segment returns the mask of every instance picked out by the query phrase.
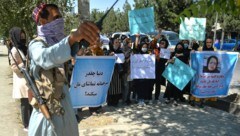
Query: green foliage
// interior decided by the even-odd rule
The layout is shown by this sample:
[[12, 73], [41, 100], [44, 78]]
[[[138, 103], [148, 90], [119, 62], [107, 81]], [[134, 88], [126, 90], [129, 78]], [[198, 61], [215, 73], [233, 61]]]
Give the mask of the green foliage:
[[[102, 33], [110, 33], [118, 31], [129, 31], [128, 16], [128, 11], [131, 10], [131, 7], [127, 0], [126, 0], [124, 5], [123, 7], [123, 11], [120, 11], [120, 9], [115, 10], [114, 8], [110, 11], [105, 19], [104, 18], [103, 24], [103, 28]], [[96, 22], [104, 15], [107, 10], [104, 12], [100, 11], [97, 9], [93, 9], [91, 13], [91, 15], [90, 19], [95, 22]]]
[[32, 18], [32, 12], [35, 7], [41, 2], [48, 3], [54, 3], [58, 5], [62, 11], [64, 17], [66, 17], [66, 21], [65, 25], [69, 27], [69, 30], [71, 26], [76, 27], [77, 18], [76, 15], [69, 14], [71, 4], [66, 4], [70, 1], [68, 0], [60, 0], [62, 1], [56, 0], [29, 0], [1, 0], [0, 3], [0, 16], [1, 20], [0, 27], [0, 35], [3, 35], [4, 37], [8, 37], [8, 33], [11, 28], [15, 26], [23, 28], [30, 39], [35, 33], [36, 35], [36, 25]]
[[207, 19], [207, 31], [211, 31], [212, 27], [212, 26], [215, 22], [215, 17], [217, 13], [218, 15], [218, 22], [222, 23], [221, 24], [221, 27], [227, 32], [240, 32], [240, 26], [237, 24], [240, 24], [240, 5], [237, 5], [237, 0], [213, 0], [215, 1], [209, 0], [202, 0], [196, 2], [189, 7], [183, 10], [184, 11], [180, 13], [178, 17], [206, 17]]
[[[23, 28], [26, 32], [28, 34], [33, 34], [33, 33], [32, 29], [34, 28], [34, 24], [31, 18], [31, 16], [32, 10], [37, 1], [27, 0], [21, 0], [15, 1], [1, 0], [0, 3], [0, 17], [1, 19], [0, 30], [1, 28], [0, 33], [5, 36], [8, 37], [8, 33], [9, 29], [15, 26], [17, 26]], [[29, 4], [30, 3], [32, 4]]]

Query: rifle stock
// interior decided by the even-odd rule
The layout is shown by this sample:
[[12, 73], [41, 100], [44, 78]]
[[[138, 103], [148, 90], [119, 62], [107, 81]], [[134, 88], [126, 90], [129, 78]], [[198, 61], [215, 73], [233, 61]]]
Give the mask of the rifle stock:
[[38, 104], [39, 108], [43, 114], [44, 116], [47, 120], [51, 120], [51, 117], [48, 111], [48, 109], [46, 105], [47, 104]]
[[27, 81], [28, 85], [31, 89], [32, 92], [38, 103], [38, 106], [40, 110], [44, 116], [49, 122], [52, 128], [52, 130], [54, 134], [55, 135], [57, 136], [55, 129], [55, 127], [51, 119], [51, 116], [47, 107], [44, 100], [41, 96], [37, 87], [35, 83], [32, 79], [25, 67], [20, 68], [18, 67], [23, 74], [26, 81]]
[[31, 90], [38, 103], [39, 108], [42, 113], [44, 116], [49, 122], [52, 128], [52, 130], [53, 134], [57, 136], [55, 129], [55, 127], [51, 119], [51, 116], [46, 105], [44, 100], [41, 96], [37, 87], [34, 81], [29, 74], [25, 67], [26, 63], [26, 60], [23, 59], [21, 55], [16, 46], [14, 46], [17, 50], [18, 54], [19, 54], [21, 59], [24, 64], [24, 65], [25, 66], [20, 68], [17, 64], [18, 64], [13, 56], [12, 52], [10, 50], [10, 53], [13, 59], [16, 64], [17, 67], [21, 72], [23, 74], [26, 81], [28, 85], [28, 86]]

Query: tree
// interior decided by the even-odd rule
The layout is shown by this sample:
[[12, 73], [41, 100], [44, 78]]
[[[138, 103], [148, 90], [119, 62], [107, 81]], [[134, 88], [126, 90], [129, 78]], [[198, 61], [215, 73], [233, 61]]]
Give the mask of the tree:
[[[208, 32], [211, 31], [213, 23], [214, 24], [215, 24], [215, 20], [214, 19], [216, 15], [217, 13], [219, 17], [218, 22], [222, 23], [221, 24], [222, 30], [222, 42], [224, 38], [224, 32], [236, 32], [238, 37], [240, 33], [239, 23], [240, 25], [240, 1], [238, 0], [203, 0], [201, 1], [197, 1], [189, 7], [185, 9], [182, 13], [179, 14], [179, 17], [203, 17], [207, 16], [207, 30]], [[239, 39], [239, 37], [236, 38]]]
[[[23, 28], [28, 36], [31, 38], [35, 33], [36, 35], [36, 26], [32, 18], [32, 12], [35, 7], [41, 2], [45, 2], [46, 3], [50, 2], [49, 0], [14, 0], [8, 1], [10, 0], [1, 0], [0, 3], [0, 16], [1, 20], [0, 27], [0, 35], [2, 35], [6, 37], [8, 37], [9, 34], [8, 33], [11, 28], [15, 26]], [[51, 2], [51, 3], [55, 3], [59, 6], [62, 11], [64, 18], [66, 14], [68, 17], [70, 21], [66, 21], [66, 26], [69, 26], [68, 23], [72, 24], [76, 24], [74, 22], [74, 15], [70, 15], [69, 13], [71, 5], [71, 3], [67, 4], [70, 1], [66, 0], [61, 0], [63, 1], [55, 0], [51, 0]]]
[[[36, 3], [36, 1], [27, 0], [11, 1], [5, 0], [1, 0], [0, 3], [0, 13], [1, 23], [0, 25], [1, 31], [0, 33], [5, 36], [8, 37], [8, 33], [9, 29], [15, 26], [16, 26], [20, 27], [24, 29], [28, 35], [32, 35], [33, 33], [33, 29], [34, 24], [31, 18], [32, 9]], [[32, 4], [29, 4], [30, 3]]]
[[128, 0], [126, 0], [124, 6], [123, 7], [123, 11], [124, 12], [120, 13], [119, 18], [120, 18], [119, 23], [120, 21], [120, 28], [119, 26], [120, 30], [125, 31], [129, 31], [129, 26], [128, 15], [128, 11], [132, 10], [131, 9], [131, 7], [129, 3], [128, 4]]
[[117, 24], [117, 18], [116, 14], [114, 10], [111, 10], [104, 21], [103, 26], [103, 30], [102, 31], [103, 33], [116, 32], [117, 28], [116, 22]]

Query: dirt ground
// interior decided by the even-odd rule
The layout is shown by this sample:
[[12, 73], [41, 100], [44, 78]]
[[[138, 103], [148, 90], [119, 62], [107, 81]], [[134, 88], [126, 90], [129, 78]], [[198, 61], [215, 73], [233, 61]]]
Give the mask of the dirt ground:
[[19, 110], [19, 102], [18, 102], [13, 99], [12, 98], [12, 72], [10, 67], [9, 66], [7, 56], [7, 49], [5, 46], [1, 45], [0, 46], [0, 92], [1, 90], [0, 97], [0, 101], [1, 99], [0, 106], [1, 111], [0, 114], [0, 136], [25, 136], [28, 134], [27, 133], [23, 131], [23, 127], [21, 124]]

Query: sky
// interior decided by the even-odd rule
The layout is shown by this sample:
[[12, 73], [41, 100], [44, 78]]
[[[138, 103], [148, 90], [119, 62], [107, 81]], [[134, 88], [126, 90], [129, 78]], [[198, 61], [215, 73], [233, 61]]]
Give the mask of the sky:
[[[116, 0], [90, 0], [90, 11], [91, 13], [92, 9], [99, 9], [101, 11], [105, 11], [111, 7]], [[115, 10], [119, 8], [122, 12], [122, 8], [126, 0], [118, 0], [118, 1], [114, 7]], [[134, 0], [128, 0], [129, 3], [132, 7], [133, 9]]]

